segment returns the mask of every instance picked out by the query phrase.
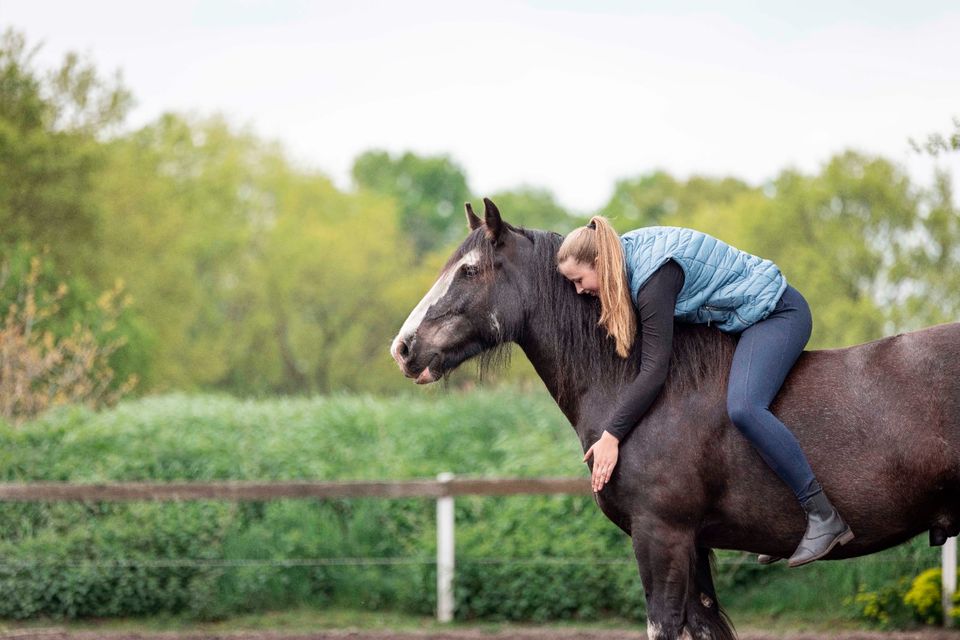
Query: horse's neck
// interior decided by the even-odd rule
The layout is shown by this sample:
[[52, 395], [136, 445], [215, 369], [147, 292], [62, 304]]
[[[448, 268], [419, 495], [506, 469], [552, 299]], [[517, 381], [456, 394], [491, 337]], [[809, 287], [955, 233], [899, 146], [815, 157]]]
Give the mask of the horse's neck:
[[[517, 341], [563, 412], [582, 440], [596, 434], [615, 408], [617, 399], [625, 384], [632, 380], [639, 367], [639, 353], [635, 352], [628, 361], [623, 361], [611, 353], [594, 358], [595, 353], [610, 346], [598, 343], [588, 336], [581, 337], [586, 348], [594, 350], [587, 356], [577, 359], [576, 366], [572, 366], [571, 353], [561, 353], [565, 342], [557, 336], [582, 336], [583, 328], [579, 325], [564, 326], [551, 309], [535, 309], [526, 314], [527, 321]], [[711, 328], [676, 323], [675, 327], [669, 375], [664, 388], [682, 395], [691, 390], [724, 387], [735, 347], [735, 339]]]
[[522, 333], [522, 337], [517, 342], [529, 360], [563, 413], [579, 433], [584, 417], [594, 415], [597, 411], [590, 404], [590, 399], [598, 397], [610, 398], [623, 381], [612, 371], [601, 371], [602, 367], [598, 364], [588, 369], [585, 375], [581, 374], [574, 379], [569, 371], [564, 369], [563, 360], [559, 351], [562, 347], [556, 338], [556, 327], [552, 327], [549, 322], [541, 322], [537, 314], [531, 314]]
[[584, 422], [598, 423], [610, 408], [625, 379], [631, 379], [639, 364], [638, 353], [634, 353], [628, 361], [621, 360], [614, 352], [612, 341], [598, 325], [597, 309], [574, 293], [574, 287], [556, 271], [554, 262], [562, 237], [557, 234], [549, 234], [545, 237], [538, 236], [538, 252], [528, 271], [532, 278], [528, 288], [529, 295], [524, 296], [524, 323], [514, 334], [514, 340], [522, 349], [562, 411], [583, 439]]
[[518, 343], [561, 410], [570, 422], [575, 425], [578, 417], [581, 393], [574, 394], [564, 393], [563, 389], [568, 386], [561, 378], [561, 373], [556, 345], [527, 329]]

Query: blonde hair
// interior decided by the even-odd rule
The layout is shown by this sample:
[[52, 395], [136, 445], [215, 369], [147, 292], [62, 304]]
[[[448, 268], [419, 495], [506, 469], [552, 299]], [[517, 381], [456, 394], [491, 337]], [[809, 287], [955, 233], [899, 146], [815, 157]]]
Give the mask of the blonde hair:
[[557, 253], [557, 265], [571, 258], [581, 263], [591, 265], [597, 272], [601, 310], [599, 323], [615, 341], [617, 354], [624, 359], [628, 356], [636, 338], [637, 322], [626, 276], [625, 259], [619, 237], [605, 216], [593, 216], [588, 225], [574, 229], [564, 239]]

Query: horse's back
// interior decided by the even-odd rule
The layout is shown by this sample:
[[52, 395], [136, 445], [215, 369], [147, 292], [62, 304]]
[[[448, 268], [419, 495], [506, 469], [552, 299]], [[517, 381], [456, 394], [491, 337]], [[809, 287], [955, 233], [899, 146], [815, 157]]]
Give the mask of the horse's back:
[[877, 441], [902, 442], [904, 438], [937, 438], [945, 448], [951, 449], [960, 464], [960, 323], [949, 323], [884, 338], [846, 348], [805, 352], [795, 366], [774, 406], [775, 411], [779, 403], [786, 419], [794, 413], [806, 429], [812, 417], [844, 424], [848, 433]]
[[[950, 529], [960, 521], [960, 322], [927, 328], [841, 349], [806, 351], [797, 362], [771, 408], [797, 437], [819, 481], [858, 536], [853, 542], [835, 551], [833, 557], [867, 554], [901, 542], [940, 523]], [[726, 474], [725, 490], [716, 519], [726, 524], [710, 533], [717, 546], [730, 546], [734, 539], [758, 552], [789, 553], [803, 529], [802, 516], [786, 486], [774, 476], [728, 420], [721, 464]], [[769, 531], [768, 539], [755, 535], [758, 530]]]
[[[798, 362], [773, 409], [796, 434], [819, 480], [844, 511], [848, 521], [901, 522], [900, 536], [893, 534], [890, 544], [930, 528], [937, 519], [960, 519], [956, 504], [960, 494], [960, 323], [950, 323], [894, 336], [842, 349], [807, 352]], [[861, 542], [868, 546], [872, 541], [861, 536]], [[868, 534], [868, 525], [859, 525]]]

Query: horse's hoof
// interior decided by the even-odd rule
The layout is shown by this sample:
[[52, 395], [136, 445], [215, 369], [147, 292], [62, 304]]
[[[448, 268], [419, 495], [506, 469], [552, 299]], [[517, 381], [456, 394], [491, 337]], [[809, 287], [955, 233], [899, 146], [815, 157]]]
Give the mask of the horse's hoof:
[[772, 564], [781, 560], [781, 557], [764, 554], [760, 554], [756, 557], [759, 564], [766, 565]]

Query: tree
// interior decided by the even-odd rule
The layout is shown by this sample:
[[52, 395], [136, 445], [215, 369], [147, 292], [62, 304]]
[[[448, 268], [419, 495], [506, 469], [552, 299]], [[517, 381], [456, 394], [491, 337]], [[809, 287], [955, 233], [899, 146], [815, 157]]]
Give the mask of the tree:
[[679, 181], [662, 170], [645, 175], [617, 180], [613, 194], [607, 204], [601, 209], [600, 214], [608, 217], [621, 232], [642, 226], [658, 225], [674, 214], [682, 215], [703, 207], [713, 207], [728, 204], [739, 195], [750, 190], [746, 184], [734, 178], [723, 178], [717, 179], [699, 176], [692, 177], [686, 182]]
[[740, 248], [776, 262], [790, 282], [802, 292], [810, 304], [814, 319], [812, 348], [839, 347], [878, 338], [887, 332], [894, 308], [883, 303], [897, 241], [911, 232], [919, 218], [919, 202], [904, 172], [886, 160], [849, 151], [832, 157], [817, 175], [807, 175], [792, 169], [784, 170], [765, 190], [743, 193], [728, 204], [719, 206], [706, 205], [666, 218], [665, 223], [694, 227], [712, 234]]
[[38, 49], [29, 49], [23, 36], [8, 29], [0, 39], [0, 247], [10, 247], [18, 242], [29, 241], [39, 248], [47, 248], [51, 259], [65, 275], [95, 278], [99, 267], [98, 256], [100, 224], [98, 203], [92, 195], [92, 181], [105, 160], [100, 139], [122, 121], [130, 104], [130, 97], [118, 78], [111, 83], [101, 79], [92, 65], [69, 53], [60, 67], [44, 76], [34, 68], [33, 59]]
[[372, 191], [395, 199], [399, 212], [400, 228], [413, 244], [415, 255], [421, 256], [432, 250], [446, 245], [460, 238], [463, 204], [470, 196], [464, 171], [447, 156], [419, 156], [409, 152], [395, 157], [384, 151], [367, 151], [356, 158], [351, 172], [359, 189]]
[[945, 135], [938, 133], [929, 134], [926, 140], [919, 143], [912, 139], [908, 140], [911, 146], [917, 153], [926, 153], [935, 157], [942, 153], [946, 154], [955, 151], [960, 150], [960, 117], [954, 117], [953, 122], [954, 128], [953, 132]]
[[[552, 193], [547, 190], [530, 186], [525, 186], [516, 189], [503, 191], [492, 194], [491, 198], [496, 202], [499, 209], [512, 224], [529, 228], [552, 230], [565, 233], [579, 222], [556, 201]], [[465, 236], [466, 226], [461, 226], [460, 237]]]
[[954, 201], [951, 176], [947, 171], [937, 171], [933, 187], [925, 194], [922, 211], [915, 227], [898, 241], [894, 261], [888, 276], [888, 300], [893, 310], [891, 320], [896, 330], [909, 330], [944, 322], [952, 322], [960, 320], [960, 246], [960, 213]]
[[399, 229], [395, 200], [367, 191], [357, 194], [339, 192], [325, 175], [293, 168], [280, 147], [233, 128], [220, 117], [195, 119], [170, 114], [111, 144], [110, 165], [97, 184], [105, 215], [104, 260], [116, 274], [126, 277], [135, 309], [149, 333], [153, 362], [149, 381], [152, 388], [219, 388], [239, 393], [324, 393], [339, 389], [382, 391], [403, 384], [388, 353], [389, 341], [438, 268], [437, 254], [426, 254], [416, 265], [411, 247]]

